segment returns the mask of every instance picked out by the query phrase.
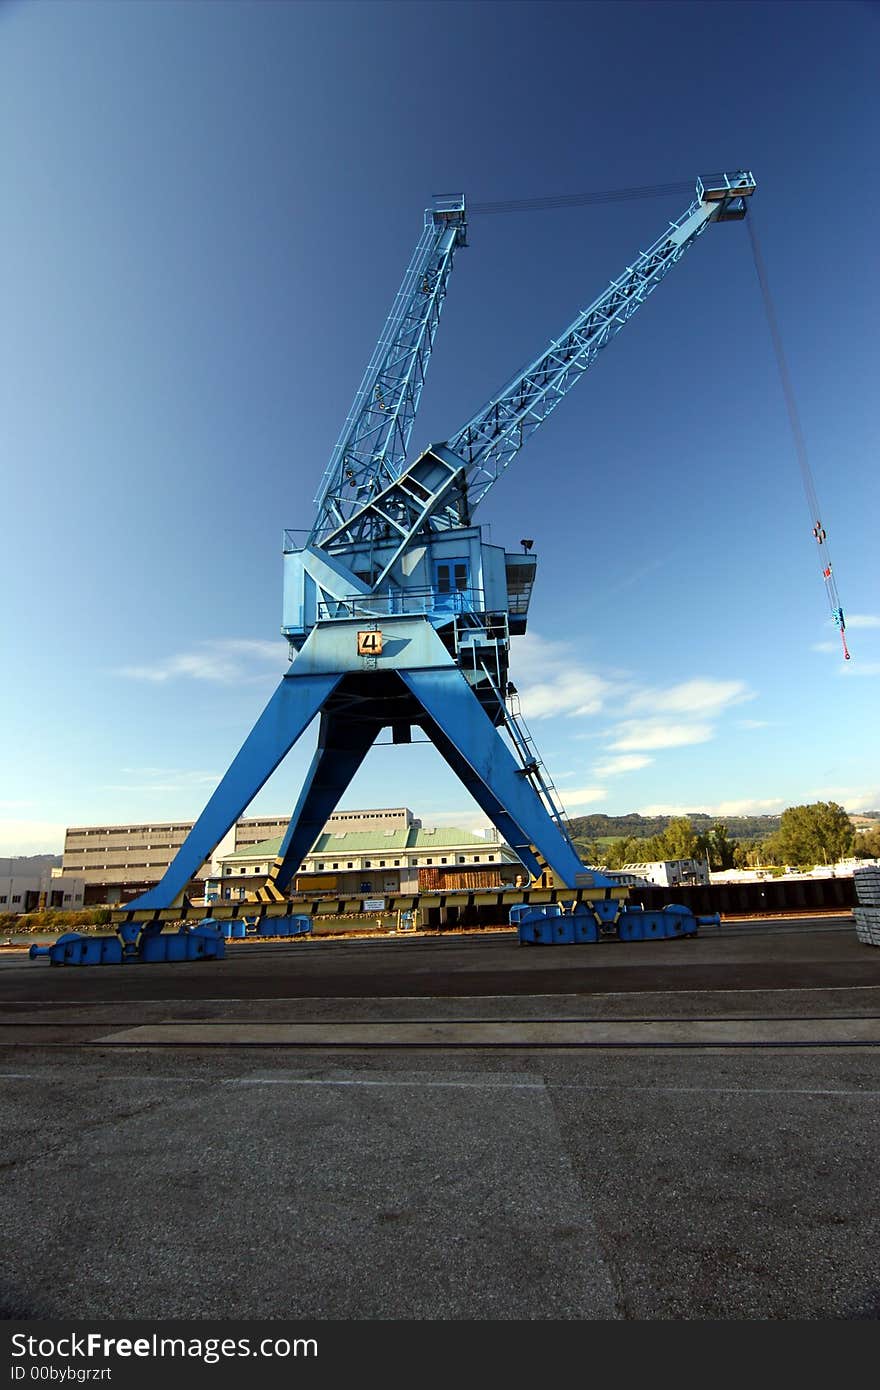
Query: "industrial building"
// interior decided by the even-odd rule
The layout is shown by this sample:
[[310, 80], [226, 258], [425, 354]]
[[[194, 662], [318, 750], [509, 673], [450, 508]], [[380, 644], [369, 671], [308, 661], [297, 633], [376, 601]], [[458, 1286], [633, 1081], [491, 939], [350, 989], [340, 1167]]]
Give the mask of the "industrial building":
[[[62, 864], [63, 873], [79, 875], [85, 882], [85, 904], [123, 902], [147, 890], [159, 881], [193, 827], [193, 821], [155, 822], [151, 823], [71, 827], [66, 830]], [[288, 817], [264, 817], [238, 821], [217, 848], [217, 852], [231, 851], [284, 832]], [[190, 885], [191, 893], [202, 894], [213, 861], [208, 861], [197, 871]]]
[[[298, 870], [290, 890], [296, 894], [348, 897], [488, 888], [526, 881], [526, 869], [493, 827], [482, 836], [459, 828], [423, 827], [407, 807], [381, 811], [335, 813]], [[207, 900], [242, 900], [265, 880], [280, 851], [282, 834], [214, 857], [217, 872], [206, 883]]]
[[[421, 872], [423, 889], [494, 886], [526, 874], [524, 868], [493, 827], [482, 837], [460, 829], [425, 828], [408, 807], [337, 811], [330, 816], [314, 847], [302, 862], [290, 891], [347, 895], [419, 891]], [[71, 827], [66, 831], [62, 870], [65, 875], [76, 874], [84, 885], [84, 903], [122, 903], [157, 884], [192, 828], [192, 822], [154, 822], [141, 824]], [[190, 882], [188, 894], [192, 897], [242, 899], [264, 881], [279, 851], [289, 816], [241, 818]]]
[[633, 886], [654, 885], [666, 887], [691, 886], [708, 884], [711, 878], [707, 860], [681, 859], [666, 861], [655, 861], [636, 863], [628, 863], [621, 874], [614, 875], [620, 880]]
[[84, 906], [85, 887], [84, 878], [67, 874], [62, 869], [47, 867], [30, 871], [13, 867], [11, 861], [0, 861], [0, 916], [10, 913], [16, 915], [48, 908], [76, 911]]

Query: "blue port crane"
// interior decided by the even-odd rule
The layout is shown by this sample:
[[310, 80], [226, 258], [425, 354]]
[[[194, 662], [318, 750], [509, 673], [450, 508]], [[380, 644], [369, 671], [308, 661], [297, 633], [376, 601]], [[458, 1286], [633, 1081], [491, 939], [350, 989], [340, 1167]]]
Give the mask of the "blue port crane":
[[159, 884], [127, 906], [133, 909], [167, 909], [181, 902], [188, 883], [313, 720], [320, 714], [318, 744], [269, 877], [256, 896], [266, 902], [281, 898], [381, 731], [390, 728], [393, 743], [410, 743], [414, 728], [426, 735], [534, 877], [549, 867], [567, 889], [608, 889], [615, 881], [582, 864], [566, 829], [558, 796], [523, 718], [509, 674], [510, 639], [525, 632], [537, 560], [527, 547], [516, 553], [486, 542], [473, 520], [476, 508], [532, 435], [692, 245], [713, 223], [744, 219], [756, 183], [750, 172], [739, 171], [698, 182], [691, 205], [535, 358], [454, 434], [406, 461], [409, 442], [457, 250], [468, 245], [465, 197], [436, 197], [321, 482], [314, 522], [303, 546], [285, 531], [282, 631], [289, 642], [292, 663]]

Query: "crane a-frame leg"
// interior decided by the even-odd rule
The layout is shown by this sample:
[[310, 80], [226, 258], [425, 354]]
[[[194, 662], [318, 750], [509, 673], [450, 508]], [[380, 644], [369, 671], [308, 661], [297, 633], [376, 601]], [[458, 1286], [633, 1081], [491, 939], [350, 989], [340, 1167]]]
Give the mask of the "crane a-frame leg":
[[181, 899], [187, 885], [283, 759], [318, 712], [341, 678], [338, 674], [285, 675], [163, 877], [155, 888], [125, 906], [131, 908], [169, 908]]
[[317, 840], [373, 743], [379, 730], [375, 722], [336, 710], [322, 709], [318, 746], [266, 886], [257, 895], [260, 900], [276, 900], [282, 897], [299, 865]]
[[427, 716], [422, 726], [457, 776], [532, 874], [539, 874], [545, 860], [566, 886], [575, 887], [576, 876], [583, 873], [583, 865], [554, 822], [538, 794], [480, 704], [462, 673], [454, 666], [444, 668], [401, 672], [402, 679], [413, 693]]
[[[575, 887], [584, 867], [460, 670], [424, 619], [384, 618], [385, 653], [369, 663], [353, 654], [356, 623], [338, 622], [314, 629], [158, 886], [126, 907], [170, 908], [317, 713], [321, 713], [319, 744], [262, 896], [265, 901], [279, 898], [320, 834], [382, 728], [405, 723], [421, 727], [483, 811], [533, 875], [548, 864], [566, 887]], [[594, 886], [610, 886], [612, 881], [592, 870]], [[407, 664], [414, 655], [421, 664]]]

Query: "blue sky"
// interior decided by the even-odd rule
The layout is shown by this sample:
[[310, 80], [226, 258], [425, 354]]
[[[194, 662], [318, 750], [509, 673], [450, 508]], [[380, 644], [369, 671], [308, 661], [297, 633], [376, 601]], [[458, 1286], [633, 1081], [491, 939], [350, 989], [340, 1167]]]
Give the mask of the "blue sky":
[[[314, 494], [434, 192], [464, 192], [472, 203], [654, 184], [748, 166], [758, 179], [754, 210], [847, 620], [852, 660], [844, 664], [831, 619], [745, 226], [712, 226], [526, 448], [480, 509], [496, 544], [533, 536], [540, 566], [527, 637], [513, 641], [512, 671], [534, 734], [569, 811], [759, 811], [829, 797], [852, 809], [880, 807], [880, 633], [875, 152], [880, 142], [880, 9], [871, 4], [240, 3], [12, 3], [0, 5], [0, 159], [6, 192], [0, 277], [3, 679], [0, 683], [0, 854], [60, 849], [65, 824], [196, 817], [287, 665], [280, 629], [282, 528], [310, 526]], [[688, 195], [572, 210], [472, 217], [469, 246], [458, 255], [412, 446], [448, 437], [685, 207]], [[427, 823], [484, 823], [431, 747], [376, 748], [343, 804], [409, 804]], [[314, 746], [308, 734], [252, 804], [251, 812], [289, 812]]]

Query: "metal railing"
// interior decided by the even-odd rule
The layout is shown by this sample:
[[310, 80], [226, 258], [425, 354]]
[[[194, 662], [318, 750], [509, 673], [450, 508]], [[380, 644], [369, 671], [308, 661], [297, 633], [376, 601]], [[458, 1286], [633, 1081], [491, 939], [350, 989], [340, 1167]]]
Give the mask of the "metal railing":
[[317, 621], [349, 619], [371, 619], [394, 616], [423, 615], [427, 614], [454, 617], [460, 614], [479, 614], [484, 611], [485, 597], [483, 590], [472, 588], [442, 592], [435, 587], [396, 589], [383, 593], [351, 595], [319, 602], [317, 606]]

